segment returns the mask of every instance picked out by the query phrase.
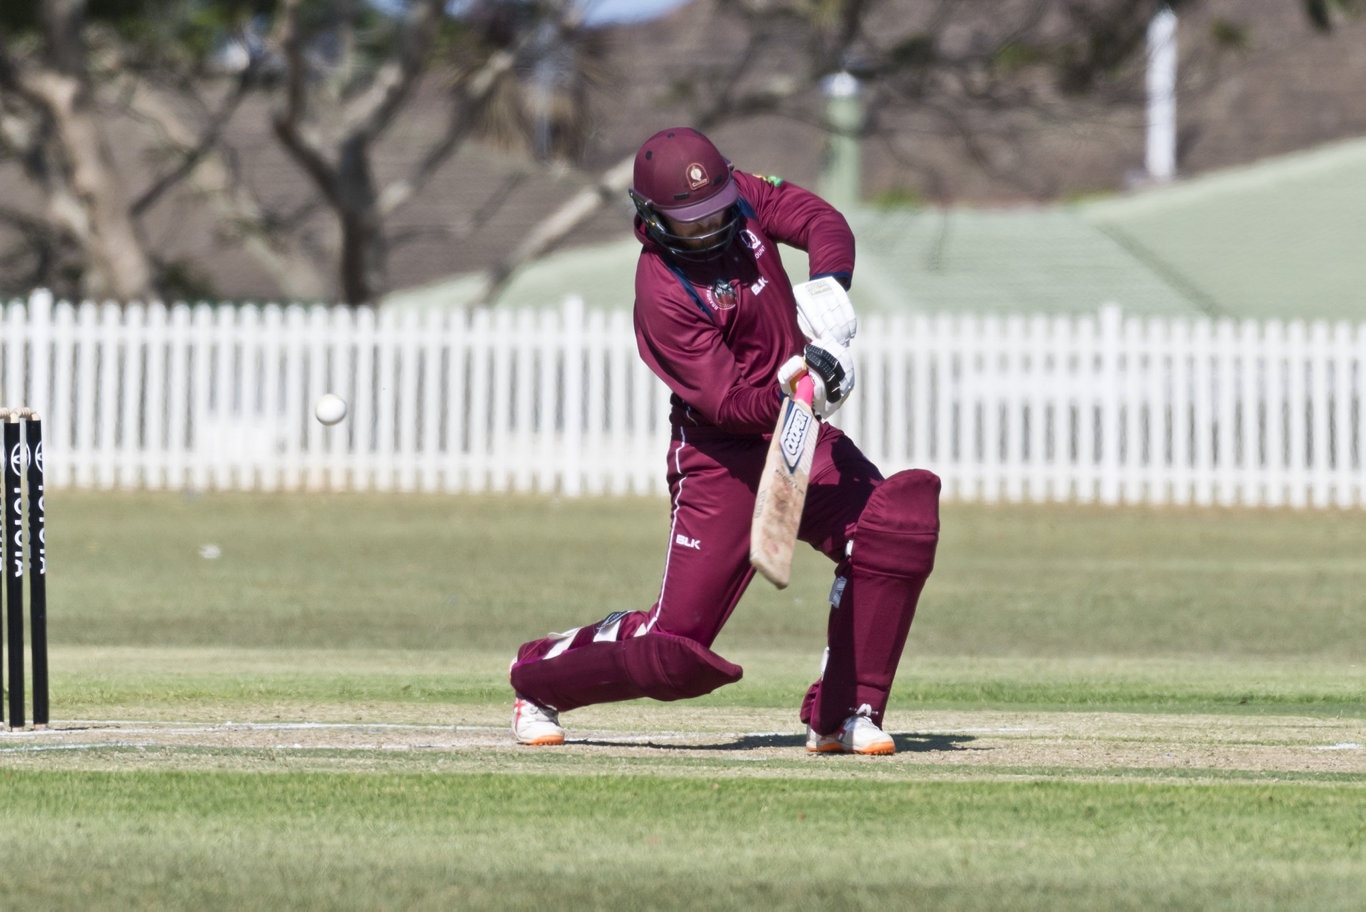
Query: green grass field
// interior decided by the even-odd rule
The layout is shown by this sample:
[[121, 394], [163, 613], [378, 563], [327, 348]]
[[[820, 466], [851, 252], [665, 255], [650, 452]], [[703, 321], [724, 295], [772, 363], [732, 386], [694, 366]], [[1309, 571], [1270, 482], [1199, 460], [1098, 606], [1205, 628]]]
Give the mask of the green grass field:
[[652, 602], [665, 543], [664, 501], [483, 497], [126, 494], [55, 491], [47, 496], [53, 723], [50, 731], [0, 733], [5, 822], [0, 829], [0, 895], [33, 909], [628, 909], [1317, 910], [1358, 908], [1366, 886], [1366, 514], [1338, 512], [1168, 511], [946, 505], [938, 566], [925, 592], [887, 720], [899, 751], [889, 758], [808, 757], [795, 711], [822, 648], [828, 567], [803, 554], [788, 591], [755, 583], [715, 648], [747, 669], [744, 681], [696, 701], [596, 706], [565, 715], [571, 743], [552, 750], [511, 744], [506, 664], [521, 641]]

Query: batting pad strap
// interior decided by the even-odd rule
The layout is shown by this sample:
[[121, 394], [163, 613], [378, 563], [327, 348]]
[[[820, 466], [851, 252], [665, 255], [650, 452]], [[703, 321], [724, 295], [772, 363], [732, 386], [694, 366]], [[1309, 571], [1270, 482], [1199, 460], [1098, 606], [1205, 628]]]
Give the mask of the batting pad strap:
[[939, 497], [941, 482], [935, 474], [920, 468], [895, 473], [880, 485], [870, 497], [859, 518], [851, 561], [856, 571], [900, 578], [922, 578], [932, 571], [939, 530]]
[[616, 642], [592, 642], [551, 658], [515, 663], [510, 676], [515, 691], [539, 704], [565, 711], [588, 705], [647, 697], [665, 702], [700, 696], [741, 679], [743, 670], [693, 640], [662, 633], [653, 633]]

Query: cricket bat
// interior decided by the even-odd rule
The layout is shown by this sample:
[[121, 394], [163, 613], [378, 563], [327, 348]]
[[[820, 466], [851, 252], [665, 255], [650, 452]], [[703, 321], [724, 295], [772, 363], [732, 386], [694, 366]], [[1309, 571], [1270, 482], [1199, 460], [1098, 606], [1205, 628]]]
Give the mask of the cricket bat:
[[788, 585], [800, 521], [803, 510], [819, 427], [811, 408], [813, 381], [805, 374], [797, 383], [795, 394], [784, 402], [777, 421], [758, 488], [752, 519], [750, 561], [758, 572], [781, 590]]

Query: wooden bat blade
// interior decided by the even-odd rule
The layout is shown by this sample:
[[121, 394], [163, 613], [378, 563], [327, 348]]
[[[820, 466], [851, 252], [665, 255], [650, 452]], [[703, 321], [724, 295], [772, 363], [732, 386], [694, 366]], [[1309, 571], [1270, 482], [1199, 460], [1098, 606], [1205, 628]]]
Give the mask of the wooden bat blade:
[[803, 511], [818, 431], [818, 425], [811, 409], [812, 382], [804, 377], [798, 384], [795, 396], [785, 401], [776, 424], [757, 492], [751, 527], [750, 561], [758, 572], [780, 589], [788, 585], [801, 516]]

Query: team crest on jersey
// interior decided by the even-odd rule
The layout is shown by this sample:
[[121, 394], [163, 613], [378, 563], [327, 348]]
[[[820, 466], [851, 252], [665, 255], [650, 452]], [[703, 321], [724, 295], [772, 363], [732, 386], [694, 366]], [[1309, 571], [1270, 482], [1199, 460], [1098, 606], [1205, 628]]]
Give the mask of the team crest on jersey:
[[724, 311], [735, 307], [738, 302], [738, 294], [734, 285], [727, 280], [718, 278], [707, 291], [707, 296], [713, 308], [719, 311]]

